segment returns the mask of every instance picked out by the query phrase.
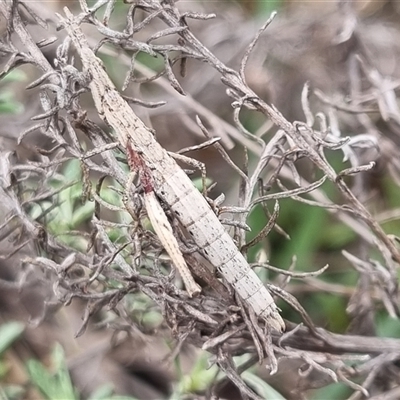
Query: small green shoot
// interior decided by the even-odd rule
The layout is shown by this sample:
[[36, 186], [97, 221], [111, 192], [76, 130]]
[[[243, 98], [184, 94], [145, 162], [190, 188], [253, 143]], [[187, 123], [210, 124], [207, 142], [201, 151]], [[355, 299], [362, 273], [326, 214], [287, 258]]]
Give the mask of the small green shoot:
[[4, 324], [0, 326], [0, 356], [11, 346], [13, 342], [17, 340], [22, 334], [25, 328], [24, 324], [19, 322], [9, 322]]
[[198, 357], [195, 364], [189, 374], [182, 373], [179, 358], [176, 359], [176, 365], [179, 372], [180, 370], [180, 380], [174, 389], [174, 391], [169, 400], [179, 400], [186, 394], [190, 394], [204, 392], [211, 384], [218, 373], [218, 369], [216, 365], [209, 366], [209, 355], [203, 351]]
[[255, 374], [250, 371], [245, 371], [242, 375], [243, 380], [262, 398], [272, 400], [285, 400], [287, 399], [274, 389], [266, 382], [261, 378]]
[[52, 357], [51, 357], [53, 373], [50, 373], [43, 365], [43, 364], [36, 360], [29, 360], [26, 365], [32, 382], [48, 400], [77, 400], [80, 398], [72, 384], [70, 376], [66, 364], [64, 352], [60, 344], [56, 344], [53, 350]]
[[129, 396], [125, 396], [113, 395], [113, 393], [114, 389], [112, 384], [107, 383], [99, 387], [96, 391], [91, 394], [88, 400], [138, 400], [137, 398]]
[[18, 114], [22, 113], [24, 109], [23, 105], [19, 102], [15, 100], [15, 95], [13, 91], [8, 89], [7, 86], [9, 83], [18, 82], [22, 82], [26, 80], [26, 75], [22, 71], [14, 70], [9, 73], [1, 80], [0, 93], [0, 114]]
[[24, 391], [23, 387], [17, 385], [7, 384], [3, 384], [2, 381], [7, 375], [10, 368], [8, 363], [3, 360], [3, 355], [11, 346], [22, 334], [25, 328], [24, 324], [16, 321], [11, 321], [4, 324], [0, 326], [0, 400], [9, 400], [18, 399], [22, 398]]

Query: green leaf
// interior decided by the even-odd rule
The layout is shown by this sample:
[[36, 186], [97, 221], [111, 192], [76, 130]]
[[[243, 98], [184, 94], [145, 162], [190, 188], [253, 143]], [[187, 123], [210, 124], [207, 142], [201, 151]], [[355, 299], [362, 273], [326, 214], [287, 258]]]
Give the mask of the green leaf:
[[329, 400], [346, 399], [351, 395], [352, 391], [349, 387], [342, 383], [334, 383], [320, 389], [316, 389], [310, 396], [309, 398], [313, 400], [321, 400], [319, 399]]
[[245, 371], [242, 375], [243, 380], [261, 396], [262, 398], [270, 400], [285, 400], [287, 399], [269, 385], [269, 384], [259, 377], [251, 372]]
[[216, 365], [214, 365], [209, 368], [209, 355], [202, 351], [197, 358], [196, 362], [189, 374], [182, 374], [179, 356], [175, 360], [176, 368], [178, 372], [179, 382], [174, 389], [174, 393], [171, 395], [170, 400], [178, 399], [182, 398], [182, 395], [190, 393], [201, 392], [207, 389], [210, 385], [212, 381], [218, 373], [218, 369]]
[[138, 398], [129, 396], [113, 396], [113, 397], [106, 399], [109, 400], [139, 400]]
[[107, 400], [111, 398], [114, 391], [114, 386], [110, 383], [106, 383], [95, 390], [90, 396], [88, 400]]
[[[193, 185], [200, 191], [204, 190], [203, 189], [203, 183], [202, 178], [196, 178], [192, 180]], [[210, 187], [213, 182], [214, 181], [209, 178], [206, 178], [205, 180], [205, 184], [207, 188]]]
[[6, 75], [4, 77], [1, 81], [2, 84], [4, 84], [12, 82], [22, 82], [26, 80], [27, 78], [27, 76], [22, 70], [14, 69]]
[[113, 384], [107, 383], [98, 388], [95, 392], [92, 393], [88, 399], [89, 400], [138, 400], [137, 398], [129, 396], [112, 395], [114, 390]]
[[59, 387], [60, 391], [65, 394], [65, 398], [71, 399], [75, 398], [75, 391], [71, 381], [68, 369], [66, 363], [65, 359], [65, 355], [62, 347], [60, 344], [56, 344], [53, 350], [52, 359], [54, 364], [57, 371], [56, 375], [58, 379]]
[[56, 344], [53, 350], [52, 357], [52, 363], [55, 370], [55, 374], [50, 374], [40, 362], [36, 360], [29, 360], [26, 365], [33, 384], [40, 390], [47, 399], [52, 400], [78, 400], [78, 397], [72, 384], [66, 364], [63, 350], [60, 344]]
[[82, 223], [88, 220], [90, 220], [94, 212], [94, 208], [95, 208], [94, 202], [86, 202], [85, 204], [80, 207], [79, 207], [74, 211], [73, 216], [71, 223], [72, 227], [77, 227]]
[[3, 400], [17, 400], [22, 399], [24, 398], [25, 390], [22, 386], [18, 385], [2, 385], [4, 386], [0, 386], [0, 399]]
[[5, 96], [1, 96], [0, 101], [0, 114], [20, 114], [22, 113], [24, 109], [23, 105], [11, 98], [9, 98]]
[[71, 181], [80, 180], [82, 175], [80, 164], [79, 160], [75, 159], [73, 159], [65, 163], [63, 170], [63, 174], [66, 180], [67, 181]]
[[101, 198], [108, 203], [115, 206], [121, 206], [122, 202], [121, 200], [121, 196], [116, 192], [114, 188], [110, 187], [109, 187], [105, 184], [104, 183], [101, 192]]
[[[0, 360], [0, 381], [1, 383], [1, 379], [6, 376], [9, 371], [9, 365], [7, 363]], [[1, 396], [0, 399], [1, 400]]]
[[21, 82], [26, 79], [26, 75], [22, 72], [17, 70], [14, 70], [9, 73], [1, 80], [0, 95], [0, 114], [18, 114], [22, 113], [24, 109], [23, 105], [19, 102], [15, 100], [15, 96], [13, 91], [7, 88], [7, 84], [11, 82]]
[[400, 337], [399, 326], [399, 322], [397, 318], [393, 318], [385, 313], [381, 312], [377, 314], [375, 327], [376, 326], [378, 337], [389, 337], [398, 338]]
[[12, 343], [20, 337], [23, 332], [25, 328], [24, 324], [19, 322], [9, 322], [0, 326], [0, 355], [6, 350], [7, 350]]
[[273, 11], [281, 9], [284, 2], [281, 0], [268, 0], [270, 1], [265, 1], [255, 2], [255, 16], [261, 16], [264, 18], [269, 15]]
[[52, 396], [56, 389], [52, 380], [51, 376], [39, 361], [31, 359], [27, 362], [26, 366], [31, 379], [33, 384], [49, 399], [53, 398]]

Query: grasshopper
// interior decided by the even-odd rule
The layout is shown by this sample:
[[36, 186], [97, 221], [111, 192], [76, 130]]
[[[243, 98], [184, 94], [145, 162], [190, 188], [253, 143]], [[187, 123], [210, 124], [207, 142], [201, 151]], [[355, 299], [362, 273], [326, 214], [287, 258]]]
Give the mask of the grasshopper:
[[[170, 208], [182, 226], [192, 238], [202, 254], [221, 274], [248, 306], [259, 316], [266, 320], [273, 329], [283, 331], [285, 326], [272, 296], [238, 249], [205, 199], [195, 187], [189, 178], [162, 146], [157, 142], [152, 132], [136, 115], [127, 102], [123, 99], [106, 72], [101, 61], [91, 49], [79, 25], [81, 19], [73, 17], [68, 8], [63, 8], [67, 18], [59, 17], [79, 55], [83, 66], [83, 71], [92, 77], [89, 86], [98, 114], [115, 132], [122, 147], [126, 149], [129, 157], [136, 157], [136, 162], [141, 166], [144, 186], [148, 186], [145, 198], [147, 211], [157, 234], [182, 276], [187, 289], [192, 296], [201, 289], [193, 280], [176, 243], [171, 238], [172, 232], [154, 193]], [[151, 174], [151, 181], [144, 176]]]

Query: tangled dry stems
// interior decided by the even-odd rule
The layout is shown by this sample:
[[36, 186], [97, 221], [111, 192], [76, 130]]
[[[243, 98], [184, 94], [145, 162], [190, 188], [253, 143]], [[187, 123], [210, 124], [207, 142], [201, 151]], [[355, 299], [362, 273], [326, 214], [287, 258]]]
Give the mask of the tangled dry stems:
[[[39, 97], [43, 112], [31, 119], [38, 122], [20, 134], [20, 142], [34, 132], [40, 132], [52, 148], [38, 148], [36, 160], [20, 164], [14, 163], [10, 154], [6, 154], [3, 163], [3, 192], [11, 212], [0, 228], [9, 229], [15, 219], [22, 225], [11, 253], [2, 256], [6, 259], [34, 240], [41, 252], [24, 259], [19, 282], [12, 283], [20, 289], [33, 283], [37, 268], [52, 280], [54, 296], [48, 303], [48, 310], [78, 298], [86, 302], [83, 323], [76, 336], [83, 334], [92, 316], [103, 310], [114, 311], [113, 329], [152, 332], [141, 322], [142, 312], [131, 312], [129, 297], [143, 293], [153, 302], [147, 302], [145, 313], [155, 308], [161, 311], [163, 318], [159, 331], [170, 329], [176, 338], [176, 346], [171, 355], [176, 357], [184, 341], [213, 353], [217, 364], [240, 390], [244, 398], [259, 398], [242, 380], [239, 373], [266, 358], [271, 372], [276, 372], [282, 359], [302, 360], [302, 376], [317, 372], [325, 384], [341, 381], [354, 390], [353, 399], [368, 395], [368, 390], [382, 369], [391, 366], [400, 356], [400, 342], [394, 339], [333, 334], [315, 325], [295, 297], [284, 290], [292, 278], [318, 281], [317, 277], [325, 271], [325, 267], [314, 273], [284, 271], [264, 263], [253, 264], [283, 274], [279, 286], [269, 285], [270, 290], [290, 304], [302, 316], [305, 326], [288, 323], [288, 332], [281, 336], [268, 331], [212, 273], [199, 262], [184, 235], [180, 235], [181, 245], [196, 276], [206, 284], [200, 297], [190, 298], [176, 286], [174, 273], [165, 274], [167, 261], [162, 257], [163, 249], [157, 238], [146, 227], [140, 199], [140, 184], [129, 192], [123, 190], [130, 181], [120, 161], [124, 159], [112, 137], [84, 108], [80, 96], [86, 92], [90, 78], [79, 71], [67, 38], [58, 46], [53, 67], [41, 51], [59, 38], [49, 38], [35, 44], [19, 14], [23, 9], [42, 27], [47, 24], [23, 2], [1, 3], [1, 12], [8, 20], [7, 40], [1, 43], [1, 51], [8, 59], [0, 76], [23, 64], [32, 64], [43, 74], [27, 88], [41, 87]], [[314, 93], [328, 107], [329, 114], [314, 114], [309, 103], [310, 89], [306, 83], [301, 100], [306, 122], [289, 122], [278, 109], [265, 102], [247, 86], [245, 72], [256, 45], [273, 20], [274, 14], [259, 31], [244, 53], [238, 71], [229, 68], [198, 40], [188, 27], [190, 19], [205, 21], [215, 16], [191, 12], [181, 12], [172, 1], [139, 0], [133, 3], [127, 12], [125, 29], [113, 30], [108, 25], [114, 6], [114, 1], [100, 1], [89, 10], [82, 0], [82, 22], [93, 25], [103, 37], [96, 47], [98, 52], [132, 54], [118, 59], [130, 66], [122, 89], [134, 84], [157, 83], [166, 87], [166, 81], [178, 94], [186, 94], [175, 74], [174, 65], [180, 64], [182, 74], [188, 59], [205, 62], [218, 72], [232, 99], [234, 127], [222, 122], [217, 115], [194, 104], [201, 117], [196, 118], [195, 125], [204, 135], [206, 143], [185, 150], [195, 151], [213, 145], [241, 180], [240, 193], [236, 207], [222, 207], [222, 199], [208, 199], [217, 214], [235, 213], [237, 219], [223, 220], [234, 227], [234, 236], [239, 247], [245, 252], [262, 240], [273, 228], [283, 232], [277, 224], [280, 199], [287, 198], [325, 209], [352, 229], [366, 243], [380, 252], [381, 260], [373, 260], [345, 252], [345, 256], [367, 283], [367, 288], [353, 296], [353, 309], [366, 297], [380, 300], [390, 315], [398, 316], [397, 271], [400, 255], [397, 245], [383, 230], [346, 182], [348, 176], [358, 176], [374, 167], [374, 162], [361, 163], [358, 148], [379, 148], [378, 138], [371, 133], [342, 138], [336, 110], [341, 110], [354, 115], [365, 123], [369, 111], [379, 112], [384, 120], [399, 124], [400, 114], [394, 99], [396, 86], [379, 74], [362, 54], [355, 58], [371, 84], [367, 95], [349, 104], [332, 99], [320, 91]], [[65, 182], [55, 190], [50, 181], [60, 176], [60, 167], [72, 159], [79, 160], [82, 172], [83, 199], [95, 201], [93, 219], [82, 229], [67, 234], [82, 239], [87, 249], [77, 250], [49, 231], [47, 223], [53, 209], [59, 207], [59, 194], [75, 183]], [[259, 158], [251, 173], [247, 164], [241, 169], [233, 162], [221, 144], [204, 125], [217, 126], [225, 145], [239, 139]], [[241, 123], [241, 113], [246, 108], [259, 112], [277, 128], [274, 135], [267, 141], [248, 131]], [[257, 204], [262, 204], [270, 221], [251, 242], [246, 243], [246, 219]], [[141, 53], [162, 57], [165, 68], [151, 76], [136, 58]], [[351, 166], [336, 173], [326, 157], [326, 150], [342, 151]], [[321, 176], [310, 184], [295, 165], [299, 159], [306, 159]], [[102, 187], [111, 181], [122, 201], [116, 206], [102, 198]], [[321, 187], [330, 180], [342, 198], [341, 204], [331, 203]], [[127, 97], [128, 102], [148, 108], [163, 106], [164, 102], [150, 102]], [[30, 210], [46, 201], [53, 204], [33, 218]], [[233, 356], [252, 354], [246, 364], [235, 366]], [[134, 36], [153, 26], [153, 31], [145, 41], [137, 41]], [[132, 222], [121, 222], [116, 215], [128, 209]], [[14, 46], [14, 31], [25, 47], [21, 50]], [[216, 383], [210, 391], [215, 394], [224, 384], [226, 378]], [[90, 149], [84, 149], [79, 131], [84, 133]], [[102, 20], [96, 14], [103, 5], [107, 8]], [[266, 203], [275, 201], [273, 213], [269, 214]], [[111, 230], [118, 231], [118, 239], [110, 240]], [[273, 194], [266, 190], [272, 187], [280, 189]], [[13, 285], [3, 280], [0, 286]], [[283, 179], [291, 185], [290, 189], [284, 185]], [[349, 37], [358, 36], [355, 29]], [[194, 163], [195, 168], [203, 168], [201, 164]], [[187, 95], [188, 102], [195, 102]]]

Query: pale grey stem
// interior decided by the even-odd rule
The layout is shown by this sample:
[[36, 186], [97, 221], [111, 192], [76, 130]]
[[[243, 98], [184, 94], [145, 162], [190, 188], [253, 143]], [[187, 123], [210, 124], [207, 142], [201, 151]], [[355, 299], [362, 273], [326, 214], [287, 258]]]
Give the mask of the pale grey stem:
[[178, 270], [185, 285], [185, 287], [190, 297], [197, 295], [201, 292], [201, 288], [194, 280], [179, 248], [179, 245], [169, 222], [160, 204], [155, 196], [154, 192], [149, 192], [144, 195], [146, 209], [148, 216], [157, 235], [171, 259], [174, 265]]

